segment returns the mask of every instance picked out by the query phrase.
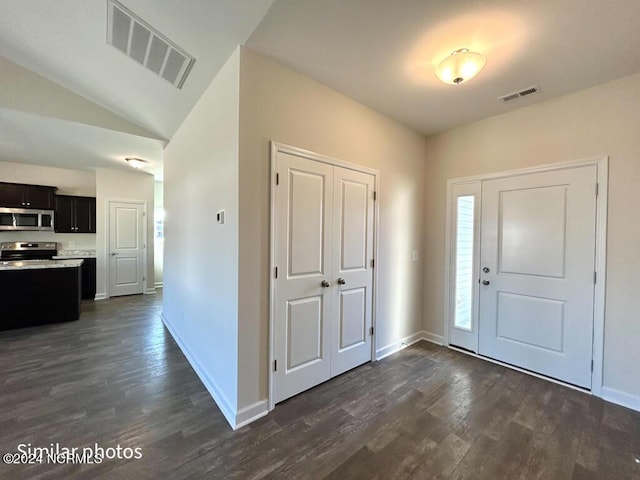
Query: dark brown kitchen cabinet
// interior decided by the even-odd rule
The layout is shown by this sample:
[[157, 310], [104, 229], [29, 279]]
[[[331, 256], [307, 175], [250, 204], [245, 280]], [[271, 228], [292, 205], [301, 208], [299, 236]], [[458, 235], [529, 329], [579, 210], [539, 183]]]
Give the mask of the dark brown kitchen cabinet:
[[3, 183], [0, 183], [0, 207], [15, 208], [38, 209], [49, 210], [54, 209], [54, 194], [57, 187], [9, 183]]
[[82, 299], [87, 299], [94, 300], [96, 293], [96, 258], [84, 258], [82, 266], [82, 285], [81, 289], [82, 293]]
[[55, 195], [55, 231], [59, 233], [96, 233], [96, 199], [93, 197], [79, 197], [75, 196]]

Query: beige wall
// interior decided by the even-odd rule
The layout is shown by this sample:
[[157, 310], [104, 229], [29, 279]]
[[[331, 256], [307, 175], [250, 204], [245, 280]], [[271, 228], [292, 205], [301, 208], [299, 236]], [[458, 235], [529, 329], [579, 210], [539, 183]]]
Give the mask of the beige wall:
[[[62, 195], [91, 196], [96, 196], [96, 177], [95, 172], [79, 170], [66, 169], [10, 162], [0, 162], [0, 181], [5, 182], [53, 186], [58, 187], [57, 193]], [[32, 232], [20, 231], [16, 232], [2, 231], [0, 235], [0, 241], [54, 241], [59, 243], [59, 249], [96, 249], [96, 234], [64, 234], [52, 232]]]
[[[163, 314], [185, 353], [229, 421], [234, 426], [237, 403], [238, 255], [238, 207], [239, 77], [240, 51], [236, 50], [212, 82], [171, 140], [165, 151], [164, 160], [164, 180], [165, 240]], [[226, 224], [215, 224], [215, 213], [222, 209], [226, 210]]]
[[153, 216], [154, 200], [154, 177], [148, 174], [134, 171], [130, 172], [118, 170], [100, 168], [96, 170], [97, 224], [96, 232], [97, 238], [96, 246], [97, 268], [96, 297], [103, 298], [106, 293], [106, 285], [108, 244], [107, 232], [108, 208], [107, 202], [111, 200], [130, 201], [142, 201], [147, 203], [147, 260], [147, 269], [146, 274], [148, 290], [153, 288], [154, 282]]
[[606, 303], [604, 385], [640, 399], [640, 376], [637, 371], [640, 340], [640, 303], [637, 296], [640, 291], [640, 218], [638, 211], [640, 198], [640, 75], [634, 75], [579, 92], [481, 121], [428, 138], [424, 189], [426, 193], [425, 254], [424, 310], [426, 331], [443, 335], [443, 323], [446, 179], [585, 158], [610, 155], [608, 226], [608, 262]]
[[239, 364], [238, 407], [242, 408], [267, 398], [269, 345], [269, 199], [269, 141], [273, 140], [380, 170], [380, 230], [379, 256], [376, 264], [379, 276], [377, 334], [378, 347], [384, 347], [422, 329], [423, 262], [412, 262], [412, 250], [420, 250], [423, 243], [424, 196], [423, 183], [426, 152], [423, 136], [298, 73], [243, 47], [241, 58], [240, 97], [240, 165]]
[[21, 183], [50, 186], [54, 186], [59, 189], [55, 192], [61, 195], [92, 196], [96, 196], [96, 176], [95, 172], [90, 171], [67, 169], [19, 163], [7, 162], [0, 162], [0, 181], [4, 182]]

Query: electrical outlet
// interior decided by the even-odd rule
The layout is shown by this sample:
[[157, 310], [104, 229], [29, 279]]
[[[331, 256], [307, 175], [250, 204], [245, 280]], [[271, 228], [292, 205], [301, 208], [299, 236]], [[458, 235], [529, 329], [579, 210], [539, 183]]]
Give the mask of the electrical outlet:
[[225, 223], [225, 219], [226, 213], [225, 215], [225, 210], [221, 210], [216, 213], [216, 222], [219, 224], [223, 224]]
[[413, 251], [412, 254], [412, 261], [414, 262], [418, 262], [419, 260], [419, 252], [417, 251]]

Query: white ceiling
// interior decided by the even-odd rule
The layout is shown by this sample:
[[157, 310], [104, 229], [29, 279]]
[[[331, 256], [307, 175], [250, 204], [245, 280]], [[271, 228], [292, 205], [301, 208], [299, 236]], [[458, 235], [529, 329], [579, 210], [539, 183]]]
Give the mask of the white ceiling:
[[[277, 0], [246, 43], [252, 48], [266, 54], [356, 100], [426, 134], [434, 133], [640, 71], [640, 0], [537, 0], [533, 1], [489, 0], [428, 1], [424, 0]], [[464, 47], [481, 52], [487, 59], [484, 70], [468, 83], [457, 86], [445, 85], [437, 80], [433, 71], [436, 64], [455, 50]], [[540, 93], [508, 104], [502, 104], [497, 97], [540, 84]]]
[[[194, 56], [197, 62], [181, 91], [105, 43], [107, 0], [0, 0], [0, 160], [47, 164], [71, 168], [123, 165], [123, 156], [139, 156], [152, 162], [147, 171], [161, 177], [163, 148], [238, 43], [247, 45], [427, 135], [640, 71], [640, 2], [636, 0], [538, 0], [534, 1], [490, 0], [423, 1], [419, 0], [120, 0], [124, 5]], [[463, 46], [486, 54], [487, 64], [477, 78], [458, 87], [441, 84], [435, 77], [432, 68], [452, 51]], [[497, 97], [537, 84], [541, 93], [503, 105]]]
[[[135, 152], [140, 135], [155, 139], [169, 140], [223, 64], [238, 44], [244, 43], [274, 0], [121, 0], [124, 5], [195, 57], [196, 61], [184, 86], [179, 90], [106, 43], [107, 33], [107, 0], [0, 0], [0, 55], [31, 70], [124, 119], [141, 127], [130, 140], [130, 149], [138, 156], [149, 155], [145, 149]], [[83, 155], [84, 160], [78, 167], [87, 168], [122, 150], [122, 137], [116, 145], [107, 142], [114, 137], [107, 131], [99, 152], [87, 158], [82, 139], [78, 139], [78, 147], [67, 161], [62, 157], [68, 150], [58, 151], [60, 166], [74, 167], [73, 158]], [[64, 123], [59, 123], [44, 132], [35, 129], [29, 134], [33, 140], [45, 142], [54, 135], [72, 136], [74, 131], [64, 131]], [[0, 145], [0, 160], [40, 163], [42, 158], [28, 157], [36, 152], [32, 145], [22, 149], [27, 158], [12, 158], [12, 152]], [[154, 161], [161, 161], [163, 144], [150, 155]], [[5, 111], [1, 118], [3, 128], [15, 119]], [[16, 109], [16, 105], [4, 103], [0, 94], [0, 107]], [[6, 87], [8, 80], [0, 75], [0, 90]], [[64, 118], [49, 109], [42, 115]], [[16, 117], [16, 129], [28, 128]], [[69, 137], [66, 147], [73, 148], [75, 140]], [[152, 172], [161, 175], [161, 169]]]
[[271, 4], [273, 0], [123, 0], [123, 4], [197, 59], [183, 88], [179, 90], [106, 43], [107, 33], [107, 0], [2, 0], [2, 14], [0, 18], [0, 54], [50, 79], [166, 139], [171, 137], [236, 46], [246, 40]]

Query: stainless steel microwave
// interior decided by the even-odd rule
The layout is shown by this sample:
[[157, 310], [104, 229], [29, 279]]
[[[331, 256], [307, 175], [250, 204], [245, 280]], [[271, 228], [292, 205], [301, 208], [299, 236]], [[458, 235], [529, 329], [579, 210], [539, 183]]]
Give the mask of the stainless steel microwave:
[[54, 210], [39, 210], [12, 208], [0, 208], [0, 230], [21, 231], [54, 231]]

